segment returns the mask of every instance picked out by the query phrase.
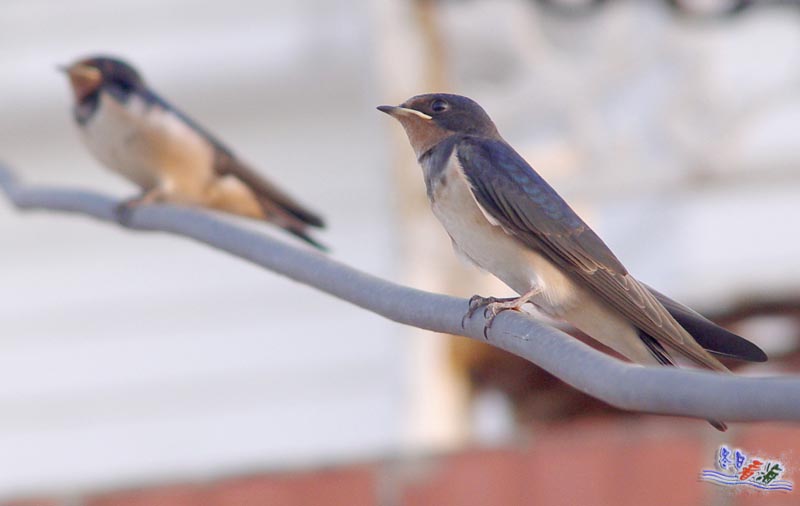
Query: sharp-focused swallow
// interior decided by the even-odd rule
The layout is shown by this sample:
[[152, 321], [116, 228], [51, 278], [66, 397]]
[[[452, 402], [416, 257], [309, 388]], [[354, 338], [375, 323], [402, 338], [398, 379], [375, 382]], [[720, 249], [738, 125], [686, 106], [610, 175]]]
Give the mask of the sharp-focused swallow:
[[[606, 245], [554, 190], [502, 137], [485, 111], [472, 99], [452, 94], [428, 94], [414, 97], [399, 106], [379, 106], [379, 110], [396, 118], [404, 128], [421, 166], [433, 212], [450, 235], [455, 250], [478, 267], [492, 273], [521, 296], [507, 299], [472, 297], [465, 319], [483, 306], [488, 328], [498, 312], [531, 303], [548, 316], [569, 322], [581, 331], [633, 361], [644, 364], [676, 365], [672, 354], [677, 353], [704, 367], [720, 371], [729, 370], [710, 353], [751, 361], [764, 361], [768, 358], [760, 348], [638, 281], [631, 275]], [[716, 428], [725, 430], [724, 423], [711, 421]]]
[[118, 59], [100, 56], [82, 59], [62, 69], [68, 76], [74, 96], [74, 117], [86, 146], [101, 163], [140, 186], [143, 194], [122, 204], [119, 209], [122, 217], [136, 205], [155, 202], [169, 202], [207, 207], [238, 215], [269, 221], [322, 250], [321, 245], [308, 235], [308, 227], [324, 227], [322, 218], [293, 199], [239, 159], [229, 149], [206, 130], [151, 90], [132, 66]]

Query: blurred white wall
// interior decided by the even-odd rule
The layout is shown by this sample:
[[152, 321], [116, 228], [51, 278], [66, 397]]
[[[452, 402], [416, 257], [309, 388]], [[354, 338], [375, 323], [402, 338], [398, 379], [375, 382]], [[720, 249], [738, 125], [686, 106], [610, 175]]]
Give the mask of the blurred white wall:
[[[409, 349], [401, 328], [366, 312], [186, 240], [159, 234], [132, 233], [74, 216], [20, 214], [0, 202], [0, 497], [33, 491], [106, 486], [279, 467], [381, 454], [398, 449], [405, 437], [409, 400], [406, 371]], [[260, 170], [327, 217], [329, 230], [318, 235], [337, 258], [382, 277], [398, 279], [389, 203], [391, 194], [376, 92], [372, 86], [369, 12], [359, 0], [286, 2], [245, 0], [220, 3], [177, 0], [133, 2], [8, 0], [0, 4], [0, 90], [0, 158], [26, 180], [86, 187], [128, 198], [137, 190], [103, 169], [86, 153], [70, 120], [70, 92], [56, 65], [96, 51], [121, 55], [135, 64], [158, 92], [214, 132]]]

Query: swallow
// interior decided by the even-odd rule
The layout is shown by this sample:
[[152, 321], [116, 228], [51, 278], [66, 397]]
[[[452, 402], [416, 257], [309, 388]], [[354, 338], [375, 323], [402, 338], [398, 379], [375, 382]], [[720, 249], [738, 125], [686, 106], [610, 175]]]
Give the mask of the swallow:
[[151, 90], [136, 70], [124, 61], [112, 57], [98, 56], [79, 60], [61, 68], [68, 77], [74, 98], [73, 116], [85, 144], [94, 157], [108, 168], [141, 187], [141, 195], [126, 201], [116, 209], [122, 222], [136, 206], [158, 202], [164, 202], [205, 207], [233, 214], [271, 222], [319, 249], [326, 249], [308, 234], [309, 227], [324, 228], [324, 221], [320, 216], [299, 203], [238, 158], [231, 150], [207, 130]]
[[[432, 210], [451, 238], [454, 249], [469, 262], [492, 274], [514, 290], [520, 297], [504, 298], [473, 296], [461, 325], [482, 307], [486, 320], [485, 337], [496, 315], [505, 310], [518, 310], [529, 302], [547, 316], [566, 322], [637, 364], [674, 366], [676, 354], [711, 370], [730, 372], [713, 354], [762, 363], [768, 356], [753, 343], [720, 327], [689, 308], [669, 298], [635, 279], [595, 232], [571, 208], [559, 194], [502, 138], [493, 122], [481, 106], [467, 97], [449, 94], [427, 94], [413, 97], [398, 106], [381, 106], [377, 109], [397, 119], [405, 130], [422, 170]], [[719, 431], [727, 428], [723, 422], [710, 421]]]

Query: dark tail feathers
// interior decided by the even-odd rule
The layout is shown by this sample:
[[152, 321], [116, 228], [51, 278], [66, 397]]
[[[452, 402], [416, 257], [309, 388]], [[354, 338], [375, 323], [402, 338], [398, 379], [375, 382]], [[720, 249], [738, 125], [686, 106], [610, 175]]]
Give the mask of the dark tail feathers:
[[723, 356], [751, 362], [764, 362], [768, 358], [764, 351], [751, 342], [721, 327], [689, 308], [648, 287], [651, 292], [676, 320], [702, 347], [710, 352]]

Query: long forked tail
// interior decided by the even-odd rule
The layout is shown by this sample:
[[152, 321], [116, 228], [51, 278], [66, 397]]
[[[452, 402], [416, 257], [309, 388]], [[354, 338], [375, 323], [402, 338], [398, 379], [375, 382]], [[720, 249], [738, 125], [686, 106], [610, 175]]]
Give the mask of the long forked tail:
[[[656, 298], [682, 327], [706, 350], [717, 355], [753, 362], [763, 362], [767, 360], [767, 355], [757, 346], [751, 342], [721, 327], [689, 308], [673, 300], [650, 287], [647, 287]], [[674, 365], [666, 350], [655, 339], [640, 332], [640, 336], [656, 359], [664, 365]], [[727, 431], [727, 425], [723, 422], [715, 420], [708, 420], [713, 427], [720, 431]]]
[[323, 252], [327, 252], [328, 248], [309, 235], [308, 230], [312, 225], [305, 221], [300, 219], [296, 214], [290, 212], [280, 204], [257, 195], [257, 200], [263, 211], [266, 220], [279, 226], [291, 234]]

